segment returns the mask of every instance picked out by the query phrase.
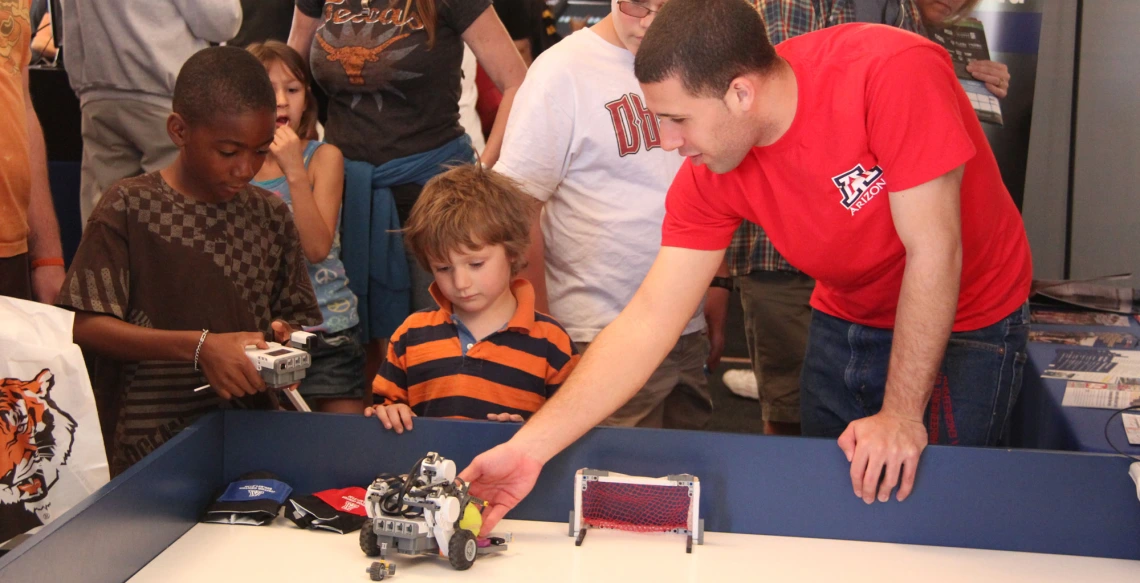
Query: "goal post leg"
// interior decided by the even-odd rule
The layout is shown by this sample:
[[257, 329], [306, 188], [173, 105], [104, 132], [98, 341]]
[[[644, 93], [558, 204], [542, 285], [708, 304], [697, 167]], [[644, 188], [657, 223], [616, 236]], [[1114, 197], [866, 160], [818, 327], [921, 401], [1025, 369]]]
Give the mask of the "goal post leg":
[[[575, 473], [574, 486], [574, 506], [570, 513], [570, 536], [577, 536], [579, 531], [584, 529], [584, 525], [582, 522], [582, 492], [586, 484], [585, 479], [585, 473], [591, 471], [584, 468], [579, 470]], [[580, 544], [580, 539], [577, 544]]]

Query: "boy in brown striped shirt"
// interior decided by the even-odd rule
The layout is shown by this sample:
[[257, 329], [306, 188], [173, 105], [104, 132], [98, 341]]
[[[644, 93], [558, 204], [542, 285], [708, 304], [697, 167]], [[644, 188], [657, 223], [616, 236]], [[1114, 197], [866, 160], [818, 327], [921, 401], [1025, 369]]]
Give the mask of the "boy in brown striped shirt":
[[534, 310], [534, 293], [529, 281], [516, 277], [523, 266], [529, 239], [530, 211], [526, 197], [509, 178], [473, 165], [454, 168], [427, 182], [404, 228], [405, 241], [420, 264], [435, 276], [430, 290], [439, 307], [414, 313], [395, 331], [373, 388], [378, 404], [364, 412], [398, 433], [412, 429], [412, 417], [421, 416], [522, 422], [539, 409], [567, 378], [580, 357], [564, 328], [551, 317]]
[[[89, 353], [92, 382], [112, 475], [121, 473], [203, 415], [223, 407], [233, 398], [246, 407], [272, 407], [264, 382], [245, 353], [245, 346], [289, 338], [289, 330], [320, 324], [322, 317], [313, 293], [296, 228], [287, 205], [271, 193], [248, 184], [262, 164], [274, 136], [276, 97], [263, 65], [249, 53], [231, 46], [203, 49], [186, 61], [177, 77], [167, 131], [180, 152], [174, 163], [162, 170], [119, 181], [104, 194], [88, 222], [57, 303], [75, 312], [74, 340]], [[212, 391], [194, 391], [207, 382]]]

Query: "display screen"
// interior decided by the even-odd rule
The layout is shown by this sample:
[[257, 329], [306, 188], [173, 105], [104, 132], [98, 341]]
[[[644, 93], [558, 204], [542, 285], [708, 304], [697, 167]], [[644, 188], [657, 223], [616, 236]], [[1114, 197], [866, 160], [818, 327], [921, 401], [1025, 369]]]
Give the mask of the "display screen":
[[267, 356], [274, 356], [272, 357], [286, 355], [293, 353], [290, 350], [282, 348], [283, 349], [278, 349], [271, 352], [266, 353]]

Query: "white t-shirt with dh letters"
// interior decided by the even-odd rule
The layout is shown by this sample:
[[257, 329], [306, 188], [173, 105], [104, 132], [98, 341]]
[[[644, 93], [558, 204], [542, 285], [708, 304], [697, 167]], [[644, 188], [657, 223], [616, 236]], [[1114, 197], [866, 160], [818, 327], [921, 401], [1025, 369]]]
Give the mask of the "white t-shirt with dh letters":
[[[547, 287], [551, 313], [567, 330], [574, 341], [589, 342], [629, 303], [660, 250], [666, 193], [684, 157], [661, 148], [657, 119], [646, 107], [634, 71], [634, 54], [613, 45], [588, 29], [582, 29], [547, 50], [533, 63], [513, 102], [501, 155], [494, 169], [520, 182], [529, 195], [545, 203], [542, 222], [544, 236]], [[686, 334], [705, 329], [703, 310], [698, 309], [684, 330]]]

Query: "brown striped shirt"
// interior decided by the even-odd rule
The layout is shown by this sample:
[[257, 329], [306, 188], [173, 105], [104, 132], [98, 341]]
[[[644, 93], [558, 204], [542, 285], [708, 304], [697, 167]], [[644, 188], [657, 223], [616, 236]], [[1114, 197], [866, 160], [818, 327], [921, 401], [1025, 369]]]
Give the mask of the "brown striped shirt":
[[[172, 189], [157, 172], [120, 181], [106, 192], [89, 221], [57, 302], [61, 307], [111, 316], [139, 326], [164, 330], [209, 330], [215, 333], [259, 331], [272, 338], [271, 321], [282, 318], [296, 329], [321, 323], [293, 220], [284, 202], [252, 185], [227, 202], [210, 205], [190, 199]], [[121, 362], [97, 356], [88, 360], [113, 475], [121, 472], [205, 413], [218, 409], [223, 402], [211, 391], [192, 392], [208, 381], [188, 362], [144, 361]]]
[[407, 403], [418, 416], [483, 419], [489, 414], [512, 413], [527, 418], [541, 407], [567, 378], [579, 359], [578, 352], [566, 331], [555, 319], [534, 310], [534, 290], [526, 280], [517, 279], [510, 285], [518, 305], [515, 313], [504, 328], [475, 343], [464, 354], [450, 304], [432, 283], [431, 292], [441, 308], [419, 311], [408, 317], [391, 338], [387, 356], [373, 385], [374, 393], [388, 404]]

